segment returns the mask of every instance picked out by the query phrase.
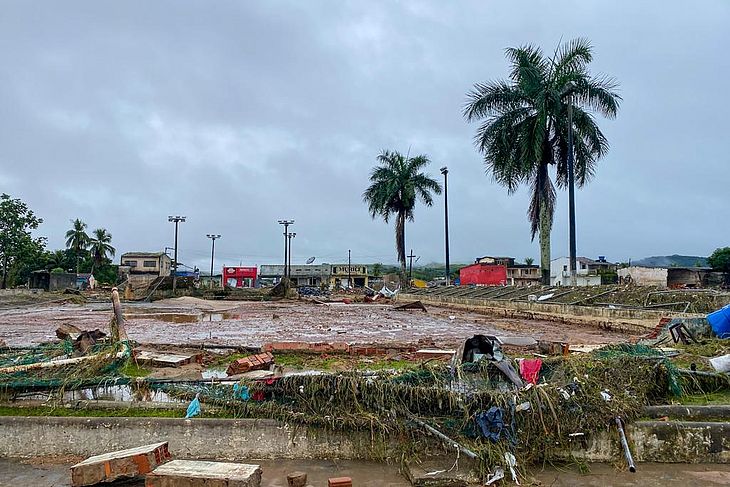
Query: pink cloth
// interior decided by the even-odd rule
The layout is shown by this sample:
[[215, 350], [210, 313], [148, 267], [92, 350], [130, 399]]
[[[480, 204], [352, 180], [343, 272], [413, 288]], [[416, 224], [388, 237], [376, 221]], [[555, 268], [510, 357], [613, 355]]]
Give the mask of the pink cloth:
[[535, 359], [523, 359], [520, 363], [520, 373], [523, 379], [532, 384], [537, 384], [542, 363], [541, 359], [537, 358]]

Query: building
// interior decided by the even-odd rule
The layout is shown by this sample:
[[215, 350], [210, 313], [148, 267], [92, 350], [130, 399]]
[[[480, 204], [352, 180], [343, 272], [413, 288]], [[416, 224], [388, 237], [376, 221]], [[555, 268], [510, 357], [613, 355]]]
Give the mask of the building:
[[[599, 256], [598, 260], [594, 260], [584, 257], [576, 257], [576, 263], [577, 267], [576, 272], [576, 285], [581, 286], [601, 285], [602, 281], [602, 273], [616, 271], [616, 265], [607, 261], [604, 256]], [[551, 279], [550, 284], [553, 286], [570, 286], [570, 261], [569, 257], [560, 257], [551, 261]]]
[[483, 263], [476, 263], [471, 265], [461, 268], [459, 272], [460, 286], [472, 285], [485, 286], [502, 286], [507, 285], [507, 267], [504, 265], [499, 265]]
[[59, 291], [67, 289], [77, 289], [77, 274], [73, 273], [59, 272], [61, 273], [50, 272], [46, 270], [38, 270], [32, 272], [29, 279], [29, 287], [32, 289], [42, 289], [46, 291]]
[[515, 266], [515, 258], [509, 257], [499, 257], [485, 256], [476, 259], [474, 263], [481, 264], [502, 265], [508, 268]]
[[147, 286], [153, 281], [159, 277], [171, 276], [172, 260], [168, 255], [163, 252], [128, 252], [121, 255], [119, 273], [126, 278], [132, 288]]
[[538, 265], [514, 264], [507, 268], [507, 281], [508, 285], [524, 287], [535, 285], [540, 285], [541, 281], [541, 275], [540, 268]]
[[352, 279], [352, 287], [363, 287], [368, 286], [368, 269], [366, 265], [354, 264], [348, 266], [348, 264], [331, 264], [330, 283], [330, 288], [349, 288], [348, 279]]
[[681, 267], [657, 268], [634, 266], [626, 268], [618, 269], [619, 282], [626, 284], [647, 285], [673, 289], [692, 288], [703, 288], [707, 287], [720, 286], [726, 284], [726, 275], [722, 272], [715, 271], [707, 267]]
[[225, 287], [240, 288], [252, 288], [257, 286], [257, 267], [227, 266], [223, 266], [222, 273]]

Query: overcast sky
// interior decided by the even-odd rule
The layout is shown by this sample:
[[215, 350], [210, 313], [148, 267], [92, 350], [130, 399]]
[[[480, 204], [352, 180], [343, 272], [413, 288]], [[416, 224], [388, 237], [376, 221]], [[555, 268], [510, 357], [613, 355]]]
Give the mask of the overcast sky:
[[[345, 262], [350, 248], [355, 262], [395, 262], [393, 226], [370, 218], [361, 196], [381, 148], [429, 155], [434, 178], [443, 164], [449, 167], [449, 198], [452, 262], [468, 262], [483, 254], [539, 257], [538, 243], [530, 241], [526, 191], [510, 196], [488, 176], [472, 141], [476, 127], [463, 121], [461, 109], [473, 83], [508, 76], [504, 48], [532, 42], [551, 52], [559, 41], [584, 35], [595, 45], [593, 71], [618, 78], [623, 102], [617, 120], [599, 120], [612, 148], [599, 165], [594, 182], [577, 193], [578, 254], [615, 260], [676, 253], [707, 256], [715, 247], [730, 245], [730, 159], [728, 152], [730, 1], [587, 2], [577, 1], [374, 2], [314, 1], [18, 1], [2, 1], [0, 21], [0, 191], [25, 200], [45, 221], [39, 234], [49, 236], [49, 248], [60, 248], [71, 218], [82, 218], [91, 228], [106, 227], [119, 254], [133, 250], [156, 251], [172, 245], [173, 229], [166, 216], [185, 215], [189, 220], [180, 226], [180, 261], [208, 269], [210, 245], [206, 232], [224, 235], [216, 244], [217, 263], [252, 265], [282, 261], [283, 239], [277, 218], [295, 219], [294, 261]], [[424, 262], [443, 261], [443, 199], [430, 208], [419, 206], [407, 230], [407, 246]], [[553, 235], [553, 257], [567, 254], [567, 197], [561, 193]]]

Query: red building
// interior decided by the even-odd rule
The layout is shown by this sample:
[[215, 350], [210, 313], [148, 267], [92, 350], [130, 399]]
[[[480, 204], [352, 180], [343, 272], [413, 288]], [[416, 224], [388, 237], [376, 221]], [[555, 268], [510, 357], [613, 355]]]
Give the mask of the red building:
[[507, 284], [507, 267], [504, 265], [497, 265], [476, 263], [460, 269], [460, 285], [502, 286]]
[[257, 276], [257, 267], [225, 267], [224, 265], [222, 277], [224, 287], [242, 288], [245, 287], [255, 287]]

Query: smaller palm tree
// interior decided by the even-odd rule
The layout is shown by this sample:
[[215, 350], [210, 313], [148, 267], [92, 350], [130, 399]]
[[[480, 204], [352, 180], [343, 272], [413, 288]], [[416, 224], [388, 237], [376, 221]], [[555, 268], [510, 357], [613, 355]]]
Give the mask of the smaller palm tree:
[[534, 261], [534, 259], [530, 257], [526, 258], [525, 257], [525, 261], [526, 265], [530, 266], [533, 265]]
[[94, 265], [99, 268], [107, 258], [115, 256], [115, 249], [111, 244], [112, 236], [106, 229], [101, 228], [93, 230], [93, 236], [90, 240], [90, 248], [94, 261]]
[[414, 157], [407, 157], [395, 151], [383, 151], [377, 158], [379, 165], [373, 169], [370, 178], [370, 185], [363, 194], [363, 198], [373, 219], [380, 215], [387, 224], [393, 214], [396, 219], [396, 226], [395, 231], [397, 255], [401, 266], [401, 278], [405, 278], [406, 261], [405, 242], [405, 225], [407, 220], [413, 221], [416, 201], [420, 199], [426, 206], [432, 206], [433, 200], [431, 193], [441, 194], [441, 185], [430, 176], [420, 171], [431, 162], [425, 154]]
[[77, 218], [78, 219], [72, 220], [72, 228], [66, 232], [66, 247], [74, 250], [77, 264], [77, 273], [79, 272], [80, 260], [81, 254], [87, 249], [90, 242], [90, 238], [86, 232], [87, 224]]

